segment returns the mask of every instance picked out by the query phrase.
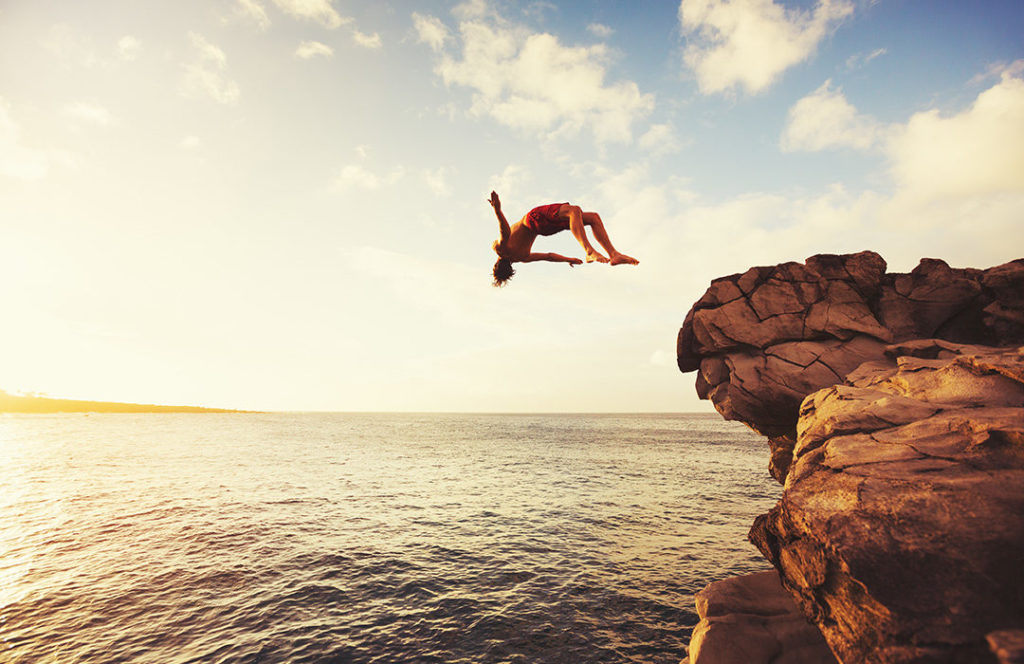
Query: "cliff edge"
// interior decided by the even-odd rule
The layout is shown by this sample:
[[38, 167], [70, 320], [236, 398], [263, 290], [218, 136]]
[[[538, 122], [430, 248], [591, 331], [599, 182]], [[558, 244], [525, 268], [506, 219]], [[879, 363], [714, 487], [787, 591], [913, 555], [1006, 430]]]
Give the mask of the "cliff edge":
[[1024, 624], [1024, 348], [1024, 259], [986, 270], [954, 269], [939, 260], [925, 259], [909, 274], [887, 274], [885, 261], [873, 251], [844, 256], [824, 255], [718, 279], [688, 313], [678, 338], [679, 369], [699, 372], [695, 388], [728, 419], [741, 420], [770, 439], [770, 472], [785, 486], [778, 506], [755, 522], [749, 537], [778, 570], [783, 584], [807, 618], [816, 624], [841, 662], [1019, 662]]

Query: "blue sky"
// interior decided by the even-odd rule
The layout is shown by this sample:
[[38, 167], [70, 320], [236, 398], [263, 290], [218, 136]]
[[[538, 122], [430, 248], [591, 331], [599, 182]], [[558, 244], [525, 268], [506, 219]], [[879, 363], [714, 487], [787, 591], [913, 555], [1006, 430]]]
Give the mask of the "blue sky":
[[[907, 271], [926, 255], [960, 267], [989, 267], [1024, 255], [1024, 6], [1012, 1], [882, 0], [683, 0], [679, 2], [347, 2], [336, 0], [105, 1], [88, 3], [34, 0], [0, 5], [0, 302], [9, 322], [0, 333], [0, 388], [85, 398], [294, 410], [594, 411], [685, 411], [708, 409], [674, 366], [674, 336], [688, 308], [717, 276], [821, 253], [876, 250], [894, 270]], [[503, 290], [489, 285], [497, 226], [485, 197], [497, 188], [512, 222], [536, 204], [568, 200], [601, 213], [618, 248], [640, 259], [639, 267], [527, 263]], [[537, 250], [581, 255], [568, 234], [538, 240]]]

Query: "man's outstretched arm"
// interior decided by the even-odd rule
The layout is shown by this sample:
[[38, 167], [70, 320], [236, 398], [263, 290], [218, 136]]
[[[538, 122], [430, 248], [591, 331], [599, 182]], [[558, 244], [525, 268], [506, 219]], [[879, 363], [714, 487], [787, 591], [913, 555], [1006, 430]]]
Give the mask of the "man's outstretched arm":
[[555, 253], [532, 253], [520, 262], [534, 262], [538, 261], [559, 262], [563, 262], [568, 263], [572, 266], [582, 264], [582, 260], [578, 258], [565, 256]]
[[500, 224], [500, 230], [501, 240], [503, 243], [508, 240], [511, 232], [510, 227], [501, 209], [501, 205], [500, 200], [496, 192], [492, 191], [489, 201], [493, 208]]

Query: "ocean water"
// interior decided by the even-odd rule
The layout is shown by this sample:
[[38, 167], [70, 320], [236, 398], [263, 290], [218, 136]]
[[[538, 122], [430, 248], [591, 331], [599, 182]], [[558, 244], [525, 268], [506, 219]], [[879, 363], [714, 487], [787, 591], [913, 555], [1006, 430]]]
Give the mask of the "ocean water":
[[94, 415], [0, 416], [0, 663], [467, 662], [680, 662], [695, 619], [692, 595], [710, 581], [768, 567], [744, 537], [754, 517], [770, 508], [781, 490], [767, 474], [767, 448], [760, 437], [715, 415], [520, 415], [270, 414]]

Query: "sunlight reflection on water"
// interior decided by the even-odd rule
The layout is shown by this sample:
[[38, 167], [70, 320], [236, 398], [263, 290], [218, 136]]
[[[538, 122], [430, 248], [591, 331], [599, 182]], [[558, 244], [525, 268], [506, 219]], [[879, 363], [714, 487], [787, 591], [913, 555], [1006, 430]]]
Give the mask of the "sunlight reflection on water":
[[11, 662], [387, 662], [679, 662], [693, 623], [692, 594], [710, 580], [767, 567], [744, 538], [753, 517], [769, 508], [780, 491], [767, 475], [765, 445], [759, 437], [716, 416], [271, 414], [267, 415], [99, 415], [17, 416], [0, 418], [0, 474], [4, 479], [0, 511], [0, 647]]

